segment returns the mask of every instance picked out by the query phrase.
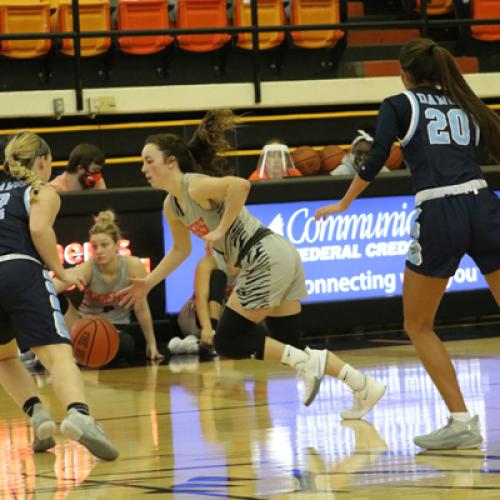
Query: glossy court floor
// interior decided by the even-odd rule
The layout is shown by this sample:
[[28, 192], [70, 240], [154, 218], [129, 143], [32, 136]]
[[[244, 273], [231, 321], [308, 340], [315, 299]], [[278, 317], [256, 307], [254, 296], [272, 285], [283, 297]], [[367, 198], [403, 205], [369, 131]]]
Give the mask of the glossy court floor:
[[[111, 464], [95, 460], [80, 446], [58, 437], [56, 447], [50, 452], [34, 455], [30, 447], [30, 430], [23, 415], [0, 388], [0, 497], [7, 499], [118, 499], [159, 497], [181, 499], [388, 499], [392, 498], [453, 499], [500, 498], [500, 338], [449, 342], [448, 346], [454, 355], [461, 385], [472, 412], [479, 415], [485, 441], [479, 450], [422, 453], [412, 442], [413, 435], [425, 433], [446, 422], [447, 412], [430, 381], [417, 361], [410, 346], [383, 347], [341, 352], [345, 359], [388, 384], [387, 394], [365, 421], [341, 422], [339, 412], [351, 403], [350, 395], [338, 381], [325, 378], [318, 397], [308, 409], [301, 405], [302, 385], [286, 367], [250, 361], [221, 361], [198, 363], [196, 358], [179, 358], [166, 365], [84, 372], [92, 410], [121, 450], [120, 458]], [[55, 416], [59, 421], [64, 413], [52, 398], [50, 379], [45, 375], [35, 375], [44, 401], [54, 409]]]

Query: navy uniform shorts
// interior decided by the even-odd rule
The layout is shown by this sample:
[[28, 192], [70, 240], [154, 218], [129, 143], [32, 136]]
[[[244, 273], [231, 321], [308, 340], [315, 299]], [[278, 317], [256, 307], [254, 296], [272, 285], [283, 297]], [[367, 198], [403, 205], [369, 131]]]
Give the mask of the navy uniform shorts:
[[63, 343], [71, 344], [69, 336], [60, 308], [59, 302], [49, 272], [43, 269], [41, 265], [34, 261], [22, 259], [0, 262], [0, 344], [6, 344], [15, 338], [21, 351], [24, 351], [32, 347]]
[[406, 262], [408, 268], [418, 273], [434, 277], [448, 278], [454, 275], [464, 254], [469, 254], [478, 266], [482, 274], [487, 274], [500, 269], [500, 200], [494, 192], [488, 189], [481, 189], [475, 192], [444, 197], [423, 202], [417, 209], [415, 222], [410, 233], [412, 238]]

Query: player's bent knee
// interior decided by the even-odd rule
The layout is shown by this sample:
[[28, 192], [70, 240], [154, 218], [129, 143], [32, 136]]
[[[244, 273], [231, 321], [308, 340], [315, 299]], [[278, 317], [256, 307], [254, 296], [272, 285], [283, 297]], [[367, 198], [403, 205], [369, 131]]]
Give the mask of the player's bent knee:
[[60, 364], [64, 362], [70, 361], [71, 363], [75, 363], [71, 346], [69, 343], [57, 343], [59, 344], [54, 344], [32, 347], [31, 350], [41, 362], [45, 368], [49, 369], [56, 363]]
[[425, 335], [433, 334], [433, 325], [429, 323], [418, 320], [404, 320], [404, 329], [407, 334], [413, 339], [417, 338], [417, 339]]
[[265, 341], [265, 337], [246, 333], [241, 335], [231, 337], [218, 334], [214, 335], [214, 346], [216, 351], [220, 356], [232, 359], [246, 359], [250, 358], [263, 359], [263, 354]]
[[214, 347], [219, 355], [233, 359], [240, 359], [254, 357], [262, 360], [265, 341], [265, 336], [248, 333], [254, 328], [254, 323], [228, 307], [226, 307], [217, 326], [216, 333], [214, 337]]

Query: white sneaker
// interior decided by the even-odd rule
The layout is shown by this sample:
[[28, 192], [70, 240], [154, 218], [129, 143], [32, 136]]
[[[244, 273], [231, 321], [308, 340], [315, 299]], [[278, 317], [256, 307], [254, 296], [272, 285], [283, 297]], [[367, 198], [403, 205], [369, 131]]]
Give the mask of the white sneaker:
[[478, 416], [476, 415], [466, 422], [461, 422], [450, 417], [447, 425], [429, 434], [418, 436], [414, 438], [414, 443], [423, 448], [433, 450], [442, 450], [469, 449], [476, 448], [482, 443], [483, 439], [480, 432], [478, 424]]
[[183, 344], [185, 351], [183, 351], [187, 354], [198, 354], [200, 341], [197, 337], [193, 335], [189, 335], [182, 340], [182, 344]]
[[179, 337], [173, 337], [169, 342], [167, 346], [171, 354], [175, 355], [180, 354], [197, 354], [199, 351], [199, 340], [195, 335], [190, 335], [182, 339]]
[[179, 337], [173, 337], [169, 342], [167, 346], [168, 349], [171, 354], [180, 354], [182, 344], [181, 343], [181, 338]]
[[386, 390], [386, 386], [369, 376], [365, 376], [365, 387], [362, 389], [357, 391], [353, 391], [353, 399], [354, 399], [352, 408], [341, 412], [341, 418], [348, 420], [360, 419], [369, 412], [382, 397]]
[[75, 408], [69, 410], [67, 417], [61, 423], [61, 431], [65, 437], [77, 441], [87, 448], [93, 455], [101, 459], [110, 461], [114, 460], [118, 457], [119, 453], [113, 444], [106, 435], [103, 428], [95, 422], [93, 417], [81, 414]]
[[304, 362], [298, 363], [295, 367], [298, 377], [302, 379], [304, 383], [304, 398], [303, 402], [305, 406], [309, 406], [313, 401], [319, 390], [320, 385], [325, 373], [327, 367], [328, 351], [326, 350], [318, 350], [307, 347], [306, 346], [305, 351], [308, 355], [308, 359]]
[[54, 447], [56, 445], [54, 438], [56, 427], [54, 420], [41, 403], [36, 403], [33, 408], [33, 413], [30, 420], [34, 430], [34, 440], [32, 446], [33, 451], [38, 452], [42, 452]]

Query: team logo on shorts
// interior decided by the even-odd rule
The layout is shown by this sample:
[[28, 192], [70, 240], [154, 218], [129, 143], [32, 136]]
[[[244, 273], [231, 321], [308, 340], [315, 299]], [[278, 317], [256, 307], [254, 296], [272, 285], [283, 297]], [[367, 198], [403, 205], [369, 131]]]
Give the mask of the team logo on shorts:
[[422, 254], [422, 249], [420, 244], [418, 240], [420, 236], [420, 224], [417, 219], [422, 211], [419, 207], [415, 212], [415, 220], [410, 230], [410, 235], [412, 240], [409, 246], [408, 252], [406, 257], [408, 261], [417, 266], [421, 265], [423, 261]]

